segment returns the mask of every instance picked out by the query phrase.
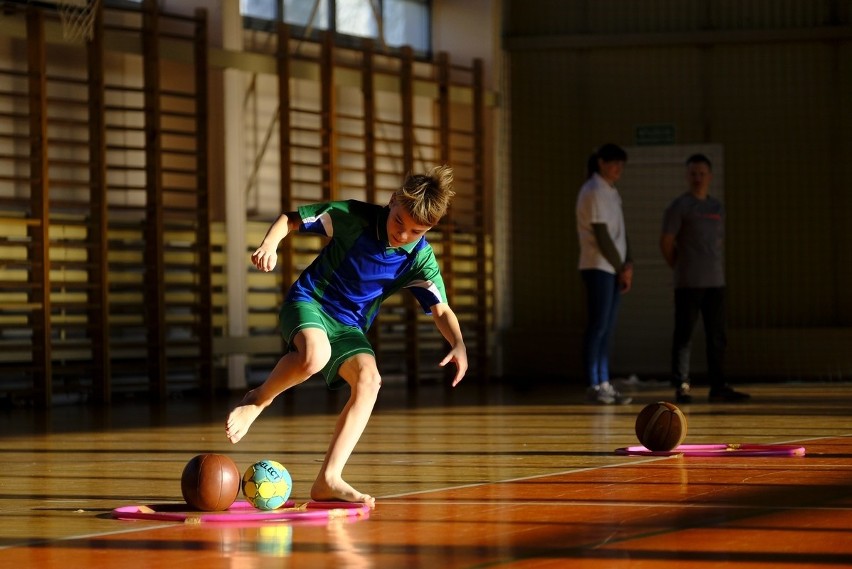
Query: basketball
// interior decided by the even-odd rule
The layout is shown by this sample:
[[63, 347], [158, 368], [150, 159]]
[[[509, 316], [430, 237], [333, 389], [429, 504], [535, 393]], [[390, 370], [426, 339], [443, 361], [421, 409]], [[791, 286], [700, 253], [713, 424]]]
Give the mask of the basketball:
[[184, 468], [181, 479], [181, 488], [183, 497], [187, 504], [199, 510], [206, 511], [220, 511], [227, 510], [235, 501], [240, 489], [240, 475], [235, 463], [226, 456], [212, 453], [198, 455], [191, 459]]
[[680, 445], [685, 439], [687, 432], [687, 423], [684, 415], [680, 409], [673, 404], [663, 401], [650, 404], [643, 408], [636, 418], [635, 427], [636, 434], [641, 444], [647, 449], [653, 451], [669, 451]]
[[248, 502], [260, 510], [273, 510], [284, 505], [290, 495], [292, 488], [292, 478], [286, 468], [278, 462], [271, 460], [261, 460], [250, 466], [245, 472], [242, 479], [242, 491]]

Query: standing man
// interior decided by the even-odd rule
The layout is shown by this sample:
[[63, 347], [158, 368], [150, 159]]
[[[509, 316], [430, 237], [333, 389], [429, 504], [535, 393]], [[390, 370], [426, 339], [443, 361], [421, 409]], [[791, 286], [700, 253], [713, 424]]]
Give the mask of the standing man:
[[721, 201], [709, 195], [709, 188], [712, 178], [712, 163], [704, 154], [694, 154], [686, 162], [686, 174], [689, 190], [674, 200], [664, 212], [660, 248], [665, 260], [674, 271], [675, 321], [671, 357], [672, 382], [676, 390], [676, 402], [691, 403], [689, 368], [692, 333], [700, 313], [703, 322], [706, 339], [706, 352], [710, 385], [709, 398], [710, 402], [735, 402], [749, 400], [749, 395], [735, 390], [726, 384], [723, 365], [726, 348], [725, 295], [726, 288], [724, 266], [725, 210]]

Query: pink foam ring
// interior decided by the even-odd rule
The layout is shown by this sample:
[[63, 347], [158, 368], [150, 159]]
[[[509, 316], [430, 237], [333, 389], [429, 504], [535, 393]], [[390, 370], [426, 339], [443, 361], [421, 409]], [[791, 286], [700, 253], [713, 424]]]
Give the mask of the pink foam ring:
[[307, 509], [360, 509], [366, 506], [364, 503], [356, 502], [330, 501], [311, 501], [307, 503]]
[[228, 510], [221, 512], [204, 512], [186, 511], [185, 504], [145, 505], [133, 505], [116, 508], [111, 512], [114, 518], [128, 520], [167, 521], [186, 523], [237, 523], [275, 521], [298, 521], [321, 520], [346, 517], [368, 516], [370, 508], [364, 504], [340, 502], [309, 502], [296, 507], [294, 500], [290, 500], [276, 510], [264, 511], [256, 509], [249, 503], [244, 501], [235, 502]]
[[616, 454], [627, 455], [656, 456], [674, 456], [678, 455], [698, 457], [719, 457], [730, 456], [734, 457], [763, 456], [804, 456], [806, 451], [804, 447], [796, 445], [770, 444], [750, 444], [729, 443], [725, 444], [693, 444], [681, 445], [669, 451], [652, 451], [642, 446], [633, 446], [616, 449]]

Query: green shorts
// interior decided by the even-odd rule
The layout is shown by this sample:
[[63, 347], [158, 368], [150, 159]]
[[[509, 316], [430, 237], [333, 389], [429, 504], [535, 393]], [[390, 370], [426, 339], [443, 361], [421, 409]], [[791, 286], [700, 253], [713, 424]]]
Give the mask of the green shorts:
[[287, 343], [291, 352], [296, 350], [293, 340], [298, 332], [306, 328], [318, 328], [323, 330], [328, 337], [331, 348], [331, 356], [327, 364], [320, 372], [324, 377], [329, 388], [336, 389], [343, 387], [346, 383], [338, 374], [339, 367], [350, 357], [359, 353], [366, 353], [376, 356], [366, 336], [360, 328], [342, 324], [325, 313], [317, 303], [300, 301], [283, 304], [280, 311], [280, 325], [282, 336]]

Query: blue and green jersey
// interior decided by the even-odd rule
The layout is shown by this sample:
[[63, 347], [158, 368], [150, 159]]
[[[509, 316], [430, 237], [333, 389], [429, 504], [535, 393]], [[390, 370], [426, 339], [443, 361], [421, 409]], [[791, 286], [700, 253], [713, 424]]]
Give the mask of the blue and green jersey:
[[298, 212], [301, 219], [299, 232], [309, 232], [329, 237], [330, 241], [290, 288], [286, 301], [312, 301], [320, 304], [324, 311], [342, 323], [367, 330], [373, 321], [382, 302], [398, 290], [406, 288], [413, 294], [428, 315], [435, 304], [446, 302], [446, 293], [439, 267], [432, 248], [424, 237], [401, 247], [389, 247], [386, 227], [390, 207], [350, 200], [306, 205], [299, 207]]

